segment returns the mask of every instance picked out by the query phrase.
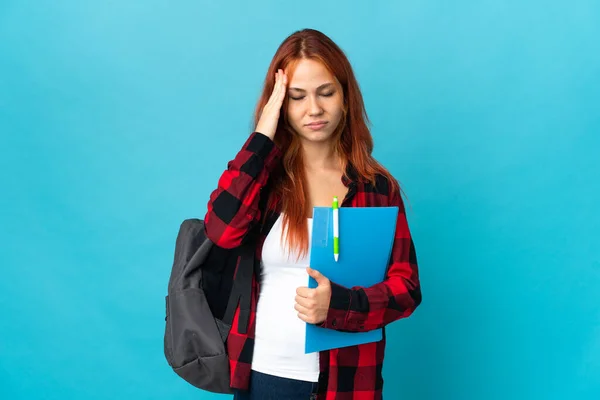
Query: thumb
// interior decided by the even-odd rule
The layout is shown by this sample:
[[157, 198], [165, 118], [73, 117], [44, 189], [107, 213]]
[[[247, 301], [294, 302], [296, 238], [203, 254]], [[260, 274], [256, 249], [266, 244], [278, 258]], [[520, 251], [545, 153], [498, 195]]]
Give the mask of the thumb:
[[318, 285], [320, 285], [327, 282], [327, 278], [318, 271], [311, 268], [312, 267], [307, 267], [307, 271], [310, 276], [316, 281]]

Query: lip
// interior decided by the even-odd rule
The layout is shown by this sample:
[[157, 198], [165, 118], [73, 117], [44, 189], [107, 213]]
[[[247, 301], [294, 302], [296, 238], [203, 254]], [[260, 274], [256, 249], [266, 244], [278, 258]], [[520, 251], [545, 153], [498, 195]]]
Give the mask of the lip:
[[305, 125], [309, 126], [318, 126], [323, 125], [327, 123], [327, 121], [314, 121], [316, 122], [312, 122], [308, 124]]
[[319, 130], [326, 126], [327, 125], [327, 121], [318, 121], [306, 125], [309, 129], [314, 130]]

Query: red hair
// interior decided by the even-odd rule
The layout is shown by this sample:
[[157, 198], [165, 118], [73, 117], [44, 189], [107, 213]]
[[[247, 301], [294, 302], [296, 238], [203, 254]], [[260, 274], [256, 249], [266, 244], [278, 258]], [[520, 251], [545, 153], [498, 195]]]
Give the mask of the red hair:
[[[293, 33], [282, 42], [274, 55], [267, 72], [262, 93], [257, 104], [254, 117], [254, 127], [258, 124], [262, 110], [273, 92], [275, 81], [274, 76], [278, 69], [287, 70], [288, 78], [292, 76], [297, 63], [304, 58], [319, 61], [337, 78], [343, 90], [344, 108], [343, 116], [334, 134], [335, 151], [341, 157], [344, 174], [349, 179], [347, 167], [351, 164], [359, 180], [375, 184], [376, 175], [380, 174], [386, 177], [389, 183], [390, 190], [399, 190], [398, 183], [388, 171], [372, 157], [373, 140], [367, 124], [369, 123], [360, 89], [349, 61], [344, 53], [328, 36], [314, 29], [305, 29]], [[283, 169], [273, 176], [273, 189], [270, 196], [269, 205], [277, 198], [281, 200], [281, 209], [284, 213], [283, 228], [288, 231], [287, 242], [288, 249], [296, 249], [299, 257], [308, 253], [308, 225], [307, 218], [310, 214], [306, 180], [299, 137], [291, 128], [287, 119], [288, 97], [286, 93], [274, 141], [283, 153]]]

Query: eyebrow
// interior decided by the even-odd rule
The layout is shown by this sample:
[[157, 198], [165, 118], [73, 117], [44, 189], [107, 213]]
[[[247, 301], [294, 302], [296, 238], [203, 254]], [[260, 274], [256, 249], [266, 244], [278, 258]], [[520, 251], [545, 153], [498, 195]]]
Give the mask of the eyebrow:
[[[331, 86], [333, 86], [333, 83], [329, 82], [324, 84], [323, 84], [318, 87], [317, 90]], [[303, 92], [307, 91], [306, 90], [299, 88], [292, 87], [288, 89], [291, 90], [293, 90]]]

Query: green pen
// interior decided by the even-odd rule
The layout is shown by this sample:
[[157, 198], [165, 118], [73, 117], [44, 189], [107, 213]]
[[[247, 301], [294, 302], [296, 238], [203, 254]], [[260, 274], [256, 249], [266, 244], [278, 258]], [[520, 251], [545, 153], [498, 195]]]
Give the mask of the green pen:
[[333, 244], [334, 258], [337, 263], [339, 256], [339, 213], [338, 200], [337, 196], [333, 198], [333, 206], [332, 204], [333, 212]]

